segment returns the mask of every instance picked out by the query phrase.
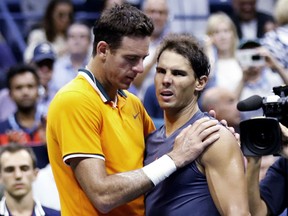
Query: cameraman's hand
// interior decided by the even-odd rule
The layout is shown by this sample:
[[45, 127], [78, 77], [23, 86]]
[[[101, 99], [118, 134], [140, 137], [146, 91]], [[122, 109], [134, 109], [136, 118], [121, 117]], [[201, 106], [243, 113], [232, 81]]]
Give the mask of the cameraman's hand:
[[282, 124], [280, 122], [279, 124], [281, 129], [282, 135], [282, 148], [280, 154], [282, 156], [288, 159], [288, 128]]

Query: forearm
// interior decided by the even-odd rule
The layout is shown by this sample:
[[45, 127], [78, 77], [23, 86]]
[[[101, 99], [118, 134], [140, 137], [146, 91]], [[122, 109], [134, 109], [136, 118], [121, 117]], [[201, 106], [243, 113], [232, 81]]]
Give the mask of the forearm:
[[251, 159], [251, 158], [246, 161], [248, 161], [246, 177], [247, 177], [248, 191], [249, 207], [252, 215], [259, 216], [257, 215], [261, 216], [268, 215], [268, 211], [265, 202], [261, 199], [259, 185], [259, 175], [260, 171], [261, 159]]
[[[104, 165], [104, 161], [98, 161], [95, 165], [95, 161], [91, 160], [86, 161], [84, 160], [79, 162], [75, 168], [74, 166], [74, 172], [77, 179], [83, 190], [94, 206], [96, 208], [102, 213], [106, 213], [117, 207], [130, 201], [144, 194], [154, 187], [157, 184], [166, 178], [177, 169], [171, 158], [167, 156], [162, 157], [143, 168], [132, 171], [109, 175], [108, 176]], [[91, 170], [92, 162], [94, 167], [94, 174]], [[169, 159], [170, 161], [170, 167], [169, 164]]]

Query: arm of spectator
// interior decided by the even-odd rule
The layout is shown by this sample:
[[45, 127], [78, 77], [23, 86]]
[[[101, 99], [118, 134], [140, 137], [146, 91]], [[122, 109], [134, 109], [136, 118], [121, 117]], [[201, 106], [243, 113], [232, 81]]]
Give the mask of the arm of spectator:
[[264, 56], [266, 61], [267, 66], [273, 70], [271, 71], [273, 71], [279, 74], [285, 84], [288, 85], [288, 72], [277, 59], [273, 57], [273, 56], [269, 50], [263, 47], [262, 46], [259, 50], [260, 55]]

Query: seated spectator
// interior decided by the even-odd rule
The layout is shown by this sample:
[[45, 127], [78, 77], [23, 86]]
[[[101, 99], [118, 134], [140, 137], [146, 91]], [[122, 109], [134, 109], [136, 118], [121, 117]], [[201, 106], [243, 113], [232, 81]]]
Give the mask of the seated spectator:
[[256, 7], [257, 1], [258, 0], [232, 0], [233, 12], [232, 17], [231, 17], [235, 24], [237, 29], [239, 39], [247, 39], [245, 40], [251, 39], [262, 38], [266, 32], [267, 32], [274, 29], [275, 27], [275, 23], [274, 18], [270, 15], [259, 11], [258, 12]]
[[32, 183], [36, 179], [38, 170], [36, 166], [36, 157], [33, 151], [28, 147], [19, 144], [9, 143], [10, 144], [0, 147], [0, 179], [2, 184], [4, 188], [4, 195], [0, 203], [0, 215], [35, 215], [60, 216], [60, 212], [50, 208], [46, 207], [40, 203], [37, 199], [33, 198]]
[[[54, 94], [57, 92], [52, 89], [51, 84], [51, 80], [53, 71], [53, 67], [56, 56], [50, 44], [46, 42], [41, 43], [35, 47], [32, 60], [30, 64], [34, 67], [35, 66], [38, 74], [40, 83], [39, 92], [39, 98], [37, 104], [38, 108], [42, 113], [46, 113], [50, 102], [54, 96]], [[6, 120], [8, 117], [10, 115], [16, 111], [16, 106], [14, 101], [10, 98], [8, 87], [0, 91], [0, 121]]]
[[[226, 88], [229, 90], [234, 91], [236, 87], [240, 81], [242, 77], [242, 70], [240, 66], [236, 57], [236, 52], [239, 42], [235, 25], [228, 15], [223, 12], [216, 12], [218, 13], [211, 14], [208, 19], [206, 32], [207, 36], [206, 43], [206, 51], [209, 57], [210, 62], [211, 66], [211, 74], [209, 79], [208, 86], [206, 89], [212, 86], [218, 86]], [[229, 82], [226, 81], [229, 80]]]
[[31, 63], [36, 66], [36, 70], [39, 77], [40, 86], [39, 89], [39, 98], [37, 104], [38, 102], [38, 110], [39, 108], [43, 114], [47, 113], [48, 108], [51, 101], [56, 93], [56, 90], [52, 88], [52, 75], [53, 77], [54, 64], [56, 60], [56, 55], [50, 43], [45, 42], [37, 45], [34, 50], [32, 61]]
[[[279, 64], [276, 59], [274, 59], [269, 51], [263, 47], [261, 45], [258, 40], [247, 40], [249, 41], [244, 41], [240, 44], [237, 56], [243, 71], [243, 76], [236, 89], [235, 92], [239, 101], [243, 100], [254, 95], [258, 95], [264, 97], [274, 94], [272, 92], [273, 87], [282, 85], [287, 83], [287, 79], [288, 75], [283, 69], [278, 67]], [[260, 107], [260, 109], [251, 111], [242, 112], [241, 115], [242, 120], [249, 119], [253, 117], [263, 116], [263, 111]], [[258, 56], [254, 61], [252, 56]], [[274, 69], [273, 71], [270, 69]]]
[[24, 54], [24, 62], [30, 62], [33, 55], [33, 50], [39, 43], [44, 42], [50, 42], [57, 55], [57, 56], [61, 56], [67, 52], [67, 30], [69, 26], [73, 21], [74, 17], [74, 10], [73, 3], [69, 0], [51, 0], [47, 6], [42, 22], [41, 27], [33, 30], [29, 33], [27, 40], [27, 47]]
[[67, 53], [61, 57], [57, 59], [54, 65], [54, 72], [51, 83], [53, 89], [57, 91], [63, 86], [76, 77], [79, 68], [83, 68], [87, 65], [91, 47], [91, 31], [90, 27], [83, 22], [75, 22], [69, 26], [67, 34]]
[[[39, 78], [36, 72], [36, 69], [28, 65], [24, 65], [20, 64], [13, 67], [9, 70], [7, 75], [7, 79], [9, 94], [16, 105], [16, 112], [10, 115], [7, 120], [0, 122], [0, 145], [5, 145], [11, 142], [15, 142], [23, 145], [32, 146], [39, 146], [44, 145], [43, 139], [39, 135], [39, 127], [41, 124], [41, 118], [43, 114], [37, 107], [37, 102], [39, 94], [38, 88], [39, 86]], [[38, 164], [41, 169], [44, 166], [48, 163], [47, 151], [41, 151], [41, 154], [38, 154], [37, 157], [42, 164]]]

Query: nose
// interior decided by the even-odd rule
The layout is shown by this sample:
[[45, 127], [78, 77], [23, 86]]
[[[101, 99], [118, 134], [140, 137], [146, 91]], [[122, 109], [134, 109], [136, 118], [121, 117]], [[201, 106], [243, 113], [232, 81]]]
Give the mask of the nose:
[[143, 60], [140, 60], [139, 62], [132, 67], [132, 70], [137, 73], [143, 73], [144, 69]]
[[172, 81], [172, 74], [168, 72], [164, 75], [163, 79], [163, 83], [171, 83]]
[[20, 168], [16, 168], [14, 172], [14, 175], [16, 179], [18, 179], [22, 178], [22, 172]]

